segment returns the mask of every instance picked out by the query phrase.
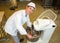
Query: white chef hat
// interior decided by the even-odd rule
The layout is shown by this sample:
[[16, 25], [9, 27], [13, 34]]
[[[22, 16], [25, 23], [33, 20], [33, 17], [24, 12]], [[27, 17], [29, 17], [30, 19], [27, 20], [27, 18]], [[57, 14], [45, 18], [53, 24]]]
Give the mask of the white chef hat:
[[26, 5], [29, 6], [30, 6], [34, 8], [36, 7], [35, 4], [36, 3], [31, 2]]

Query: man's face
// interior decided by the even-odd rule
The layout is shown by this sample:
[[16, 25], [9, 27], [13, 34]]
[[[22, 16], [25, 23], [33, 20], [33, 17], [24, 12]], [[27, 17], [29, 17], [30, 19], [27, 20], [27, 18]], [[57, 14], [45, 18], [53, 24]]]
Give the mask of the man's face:
[[29, 14], [33, 13], [34, 9], [33, 7], [29, 6], [27, 6], [26, 9], [27, 14]]

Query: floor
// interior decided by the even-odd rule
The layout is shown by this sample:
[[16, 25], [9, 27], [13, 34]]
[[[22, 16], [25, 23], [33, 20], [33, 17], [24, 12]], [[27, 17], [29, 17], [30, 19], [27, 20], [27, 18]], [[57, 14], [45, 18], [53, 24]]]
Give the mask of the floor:
[[[9, 3], [5, 3], [6, 2], [0, 4], [0, 11], [4, 11], [5, 12], [6, 18], [8, 19], [14, 12], [22, 9], [25, 9], [26, 4], [30, 2], [25, 2], [25, 1], [24, 2], [18, 2], [18, 8], [14, 10], [10, 10], [9, 8], [10, 8], [10, 4]], [[49, 8], [52, 9], [55, 13], [57, 14], [57, 20], [55, 21], [57, 25], [57, 28], [55, 29], [54, 33], [50, 41], [49, 41], [49, 43], [60, 43], [60, 25], [59, 25], [60, 23], [59, 23], [60, 22], [60, 13], [57, 13], [57, 11], [56, 10], [53, 10], [52, 8]], [[39, 1], [36, 1], [36, 0], [35, 1], [32, 1], [36, 3], [36, 11], [35, 10], [33, 14], [30, 15], [30, 18], [32, 23], [45, 10], [48, 9], [48, 8], [45, 8], [41, 6], [41, 3], [39, 3]], [[7, 40], [0, 41], [0, 43], [14, 43], [14, 41], [11, 36], [8, 36], [9, 38], [8, 42]], [[24, 42], [23, 43], [28, 43], [26, 42], [26, 37], [21, 35], [21, 38], [24, 38]], [[33, 17], [34, 17], [34, 18]], [[33, 19], [32, 18], [33, 18]], [[1, 39], [0, 39], [1, 40]]]

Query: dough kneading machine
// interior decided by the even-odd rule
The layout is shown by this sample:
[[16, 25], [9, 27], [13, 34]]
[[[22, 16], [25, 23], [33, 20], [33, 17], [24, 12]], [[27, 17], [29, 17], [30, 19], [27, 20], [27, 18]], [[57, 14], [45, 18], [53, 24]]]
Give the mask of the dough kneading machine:
[[[57, 15], [51, 10], [49, 9], [45, 11], [41, 14], [40, 15], [33, 23], [32, 30], [30, 31], [33, 31], [29, 33], [33, 33], [32, 34], [34, 38], [32, 39], [28, 39], [27, 37], [27, 43], [49, 43], [49, 41], [51, 38], [55, 29], [56, 29], [57, 25], [55, 23], [55, 19], [56, 21]], [[29, 32], [29, 31], [28, 30], [28, 32]]]

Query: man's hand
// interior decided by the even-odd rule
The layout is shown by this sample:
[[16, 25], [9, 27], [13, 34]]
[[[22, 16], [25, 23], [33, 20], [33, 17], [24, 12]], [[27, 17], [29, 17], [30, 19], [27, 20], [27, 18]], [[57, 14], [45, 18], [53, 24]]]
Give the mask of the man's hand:
[[33, 39], [33, 36], [31, 34], [27, 34], [27, 36], [29, 39]]

